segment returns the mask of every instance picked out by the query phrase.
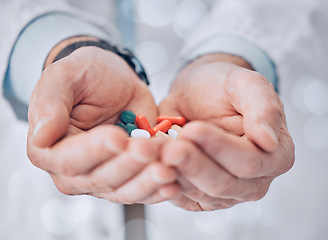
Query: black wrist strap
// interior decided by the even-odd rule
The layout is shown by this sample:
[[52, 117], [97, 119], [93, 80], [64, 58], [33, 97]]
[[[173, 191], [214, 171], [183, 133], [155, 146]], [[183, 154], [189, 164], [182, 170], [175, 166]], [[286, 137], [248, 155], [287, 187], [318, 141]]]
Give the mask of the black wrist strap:
[[112, 45], [109, 43], [103, 40], [98, 40], [100, 41], [80, 41], [69, 45], [59, 52], [54, 61], [55, 62], [62, 58], [66, 57], [67, 56], [77, 49], [83, 47], [89, 46], [93, 46], [108, 50], [118, 55], [124, 59], [128, 64], [136, 73], [142, 81], [149, 85], [149, 82], [145, 71], [139, 60], [135, 57], [131, 51], [125, 48], [120, 48], [117, 46]]

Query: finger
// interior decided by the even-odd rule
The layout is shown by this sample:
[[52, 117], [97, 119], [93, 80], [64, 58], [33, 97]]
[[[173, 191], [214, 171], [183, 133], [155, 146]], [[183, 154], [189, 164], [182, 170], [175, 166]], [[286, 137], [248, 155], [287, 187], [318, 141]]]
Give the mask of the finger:
[[137, 86], [133, 94], [133, 101], [129, 102], [126, 108], [127, 110], [131, 110], [137, 115], [142, 115], [146, 117], [151, 126], [154, 126], [156, 123], [156, 119], [158, 114], [157, 111], [157, 107], [153, 97], [149, 90], [148, 86], [143, 83], [143, 82], [139, 80], [136, 84], [137, 84]]
[[74, 180], [73, 182], [71, 177], [69, 177], [65, 176], [51, 173], [49, 173], [55, 185], [60, 192], [66, 195], [81, 195], [86, 193], [86, 192], [79, 188], [78, 185], [74, 184]]
[[162, 115], [173, 116], [177, 116], [181, 115], [181, 114], [178, 109], [177, 100], [176, 101], [177, 97], [173, 94], [172, 93], [162, 101], [159, 105], [159, 114]]
[[213, 125], [201, 122], [196, 122], [196, 121], [186, 125], [180, 135], [181, 138], [188, 139], [196, 144], [207, 154], [232, 174], [238, 178], [243, 178], [247, 179], [265, 176], [277, 176], [285, 172], [290, 165], [290, 160], [284, 156], [284, 153], [283, 149], [275, 151], [274, 153], [270, 153], [264, 152], [258, 148], [246, 138], [242, 138], [228, 133], [221, 129]]
[[95, 169], [91, 172], [83, 175], [77, 176], [74, 178], [73, 183], [85, 192], [109, 192], [114, 190], [122, 185], [130, 179], [134, 177], [144, 168], [150, 163], [156, 160], [158, 155], [158, 151], [162, 143], [158, 141], [151, 141], [148, 139], [131, 139], [129, 142], [125, 152], [121, 154], [115, 156], [111, 159], [109, 159]]
[[[174, 143], [167, 143], [163, 149], [164, 152], [162, 157], [163, 162], [169, 166], [174, 166], [183, 177], [202, 193], [214, 198], [218, 198], [247, 200], [256, 200], [263, 197], [269, 185], [264, 185], [265, 181], [260, 179], [238, 179], [232, 175], [211, 159], [190, 142], [178, 140]], [[183, 186], [181, 191], [186, 192], [187, 187]], [[200, 199], [207, 198], [207, 196], [200, 196]]]
[[176, 171], [171, 168], [164, 166], [158, 162], [150, 164], [141, 172], [136, 176], [114, 191], [108, 194], [106, 198], [112, 201], [127, 204], [132, 204], [140, 201], [146, 198], [155, 192], [159, 188], [164, 185], [175, 182], [177, 176]]
[[173, 184], [168, 184], [161, 187], [154, 193], [149, 196], [145, 199], [144, 199], [137, 203], [148, 204], [153, 204], [158, 203], [169, 200], [175, 197], [179, 194], [180, 190], [180, 188], [178, 184], [176, 183], [171, 183]]
[[[227, 199], [216, 199], [209, 197], [205, 198], [207, 199], [202, 198], [201, 200], [195, 200], [191, 198], [186, 194], [184, 192], [180, 192], [177, 196], [172, 199], [168, 201], [175, 206], [179, 207], [188, 211], [195, 211], [193, 212], [202, 211], [210, 211], [229, 208], [230, 207], [236, 204], [236, 201], [231, 200]], [[199, 192], [197, 189], [193, 193]], [[202, 194], [197, 194], [200, 195]]]
[[283, 106], [272, 85], [260, 74], [253, 72], [250, 73], [248, 69], [244, 71], [236, 71], [234, 76], [229, 76], [232, 78], [239, 79], [235, 85], [235, 89], [231, 93], [234, 100], [238, 105], [237, 109], [244, 117], [244, 130], [248, 138], [264, 150], [270, 152], [274, 151], [277, 148], [280, 130], [284, 120]]
[[[213, 117], [213, 118], [204, 120], [217, 126], [227, 131], [228, 132], [235, 134], [239, 136], [243, 136], [245, 134], [243, 124], [243, 120], [244, 122], [243, 116], [238, 114], [239, 113], [234, 112], [233, 114], [219, 117]], [[197, 119], [200, 120], [202, 119]]]
[[[97, 125], [104, 124], [112, 124], [117, 122], [121, 113], [126, 110], [131, 110], [137, 115], [142, 115], [146, 116], [150, 123], [156, 122], [157, 108], [149, 88], [136, 76], [120, 76], [120, 74], [114, 73], [110, 73], [108, 74], [111, 78], [109, 82], [108, 79], [93, 80], [93, 87], [88, 86], [90, 93], [87, 98], [82, 100], [76, 107], [75, 105], [71, 113], [71, 123], [83, 129], [89, 129]], [[132, 77], [135, 81], [133, 85], [129, 82]], [[118, 79], [119, 76], [123, 79]], [[123, 81], [128, 79], [129, 81]]]
[[224, 198], [216, 197], [212, 197], [204, 193], [199, 190], [194, 186], [186, 179], [182, 176], [181, 175], [178, 179], [178, 183], [180, 184], [181, 188], [181, 193], [187, 198], [192, 201], [197, 202], [202, 209], [203, 211], [207, 211], [220, 209], [224, 209], [229, 208], [245, 200], [228, 199]]
[[[43, 73], [32, 95], [29, 107], [28, 120], [29, 118], [29, 138], [36, 146], [44, 148], [52, 145], [66, 133], [70, 119], [70, 112], [75, 102], [80, 100], [75, 98], [74, 95], [79, 94], [73, 86], [73, 82], [71, 78], [75, 78], [75, 83], [78, 79], [83, 77], [83, 72], [78, 64], [75, 64], [71, 62], [67, 62], [67, 66], [60, 63], [56, 63], [48, 67]], [[73, 71], [75, 73], [82, 73], [72, 76]]]
[[39, 148], [31, 143], [28, 147], [28, 155], [34, 165], [45, 170], [46, 171], [62, 175], [71, 176], [88, 172], [105, 161], [112, 158], [125, 150], [128, 140], [125, 133], [117, 127], [111, 126], [100, 126], [91, 130], [72, 136], [68, 137], [57, 143], [53, 147], [47, 148]]
[[174, 199], [169, 200], [170, 203], [177, 207], [179, 207], [188, 211], [204, 211], [203, 207], [199, 204], [199, 202], [192, 200], [184, 195], [183, 193], [180, 193], [178, 196], [173, 198]]

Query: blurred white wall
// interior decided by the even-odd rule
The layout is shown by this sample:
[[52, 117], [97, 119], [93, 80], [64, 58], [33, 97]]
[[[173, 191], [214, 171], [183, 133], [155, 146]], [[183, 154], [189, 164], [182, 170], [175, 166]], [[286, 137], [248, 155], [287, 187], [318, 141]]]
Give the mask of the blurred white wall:
[[[296, 162], [291, 171], [275, 180], [265, 198], [256, 202], [241, 204], [231, 209], [206, 213], [192, 213], [181, 210], [166, 203], [159, 204], [147, 207], [147, 221], [150, 240], [164, 239], [176, 240], [180, 239], [225, 240], [272, 240], [281, 239], [316, 240], [327, 239], [328, 208], [325, 206], [328, 199], [328, 80], [328, 71], [309, 75], [303, 62], [295, 59], [290, 70], [282, 73], [283, 78], [280, 83], [281, 97], [284, 103], [289, 128], [296, 145]], [[15, 115], [1, 96], [0, 101], [0, 157], [1, 161], [0, 174], [0, 239], [20, 240], [87, 239], [120, 239], [123, 221], [122, 208], [118, 205], [88, 197], [68, 197], [59, 193], [48, 175], [30, 164], [25, 152], [27, 124], [15, 121]], [[182, 46], [182, 41], [199, 20], [209, 9], [210, 1], [194, 0], [158, 0], [155, 4], [162, 4], [161, 11], [157, 11], [152, 0], [135, 1], [138, 15], [134, 18], [137, 34], [136, 53], [148, 71], [151, 83], [150, 87], [158, 103], [165, 96], [177, 69], [178, 61], [176, 54]], [[99, 10], [101, 15], [113, 19], [113, 12], [110, 7], [98, 9], [94, 1], [83, 1], [71, 0], [72, 3], [77, 2], [86, 10], [95, 11]]]

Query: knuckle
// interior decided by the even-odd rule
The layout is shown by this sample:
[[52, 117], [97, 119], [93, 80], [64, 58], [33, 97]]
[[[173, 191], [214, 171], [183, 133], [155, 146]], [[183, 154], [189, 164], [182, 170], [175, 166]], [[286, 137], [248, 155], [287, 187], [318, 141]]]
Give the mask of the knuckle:
[[86, 193], [83, 195], [87, 195], [92, 196], [99, 199], [106, 199], [106, 194], [100, 193], [94, 193], [90, 192], [92, 193]]
[[88, 180], [88, 185], [89, 189], [97, 189], [99, 185], [99, 183], [96, 179], [95, 177], [91, 176]]
[[281, 102], [276, 100], [270, 101], [269, 99], [269, 102], [267, 104], [267, 108], [272, 115], [272, 116], [276, 116], [276, 118], [280, 119], [284, 119], [284, 113], [282, 103], [279, 103]]
[[295, 146], [293, 142], [291, 144], [290, 153], [288, 157], [287, 158], [287, 163], [288, 161], [287, 167], [285, 171], [286, 172], [290, 170], [293, 166], [295, 162]]
[[57, 189], [63, 194], [68, 195], [74, 195], [69, 188], [61, 184], [55, 184]]
[[73, 188], [66, 183], [68, 182], [63, 181], [61, 177], [60, 176], [56, 176], [52, 175], [51, 176], [57, 189], [62, 193], [66, 195], [74, 195], [79, 194], [77, 190]]
[[114, 185], [111, 181], [111, 178], [109, 178], [100, 172], [96, 170], [94, 170], [87, 174], [83, 175], [79, 175], [76, 177], [81, 176], [83, 180], [84, 179], [83, 183], [86, 183], [88, 189], [93, 191], [96, 190], [99, 192], [105, 193], [109, 193], [113, 192], [116, 187]]
[[39, 168], [41, 168], [41, 166], [38, 156], [37, 158], [37, 154], [35, 154], [35, 152], [31, 150], [29, 144], [27, 146], [27, 155], [31, 163], [35, 166]]
[[282, 156], [284, 156], [284, 160], [283, 158], [284, 163], [282, 168], [277, 170], [279, 171], [277, 175], [283, 174], [284, 173], [290, 170], [293, 166], [295, 162], [295, 146], [293, 141], [290, 135], [286, 134], [286, 132], [281, 133], [284, 134], [286, 138], [286, 140], [284, 140], [281, 144], [285, 147], [281, 150], [282, 152]]
[[286, 124], [287, 123], [284, 123], [280, 130], [279, 142], [279, 146], [277, 150], [276, 150], [278, 155], [275, 157], [275, 161], [280, 164], [278, 165], [277, 165], [275, 170], [270, 174], [273, 176], [278, 176], [290, 170], [293, 166], [295, 162], [295, 146], [292, 138], [288, 131]]
[[[269, 181], [266, 181], [264, 182], [258, 187], [256, 189], [253, 193], [249, 194], [246, 200], [249, 201], [257, 201], [261, 199], [265, 196], [268, 191], [270, 184], [272, 180], [271, 178]], [[262, 181], [261, 179], [260, 181]]]
[[50, 173], [52, 172], [50, 168], [44, 163], [48, 162], [48, 159], [47, 161], [46, 156], [40, 156], [37, 151], [31, 149], [34, 147], [28, 146], [31, 144], [27, 144], [27, 155], [30, 161], [34, 166], [47, 172]]
[[258, 191], [251, 194], [250, 194], [246, 200], [249, 201], [257, 201], [263, 198], [265, 195], [267, 191], [262, 190], [258, 190]]
[[257, 194], [255, 194], [253, 198], [250, 200], [255, 201], [257, 201], [263, 198], [266, 194], [268, 189], [264, 190], [262, 190], [257, 192]]

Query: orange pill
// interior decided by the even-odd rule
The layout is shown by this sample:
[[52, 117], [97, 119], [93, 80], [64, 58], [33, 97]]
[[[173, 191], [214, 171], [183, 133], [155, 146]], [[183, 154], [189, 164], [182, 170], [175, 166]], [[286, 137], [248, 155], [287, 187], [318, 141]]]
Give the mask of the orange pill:
[[170, 121], [166, 119], [166, 120], [161, 121], [161, 122], [154, 127], [153, 127], [151, 131], [153, 132], [150, 134], [155, 134], [159, 131], [166, 133], [167, 133], [169, 129], [170, 129], [172, 125], [171, 121]]
[[150, 134], [151, 132], [151, 127], [146, 117], [142, 115], [138, 115], [135, 120], [135, 122], [139, 129], [142, 129], [148, 131]]
[[157, 119], [157, 123], [159, 123], [163, 121], [164, 120], [168, 120], [173, 124], [175, 124], [181, 126], [185, 125], [186, 121], [186, 119], [184, 117], [180, 116], [158, 116]]

